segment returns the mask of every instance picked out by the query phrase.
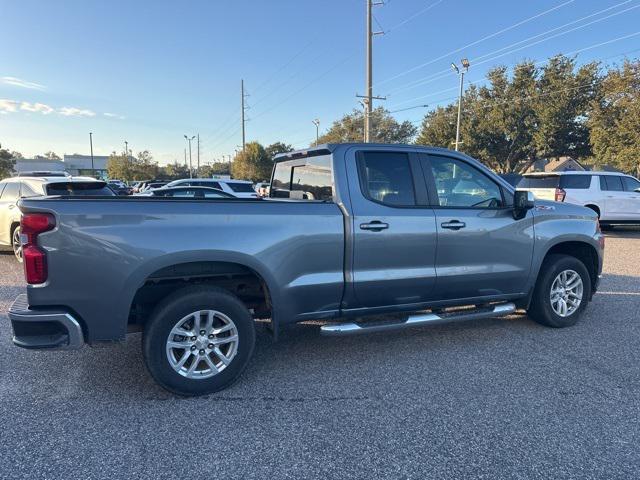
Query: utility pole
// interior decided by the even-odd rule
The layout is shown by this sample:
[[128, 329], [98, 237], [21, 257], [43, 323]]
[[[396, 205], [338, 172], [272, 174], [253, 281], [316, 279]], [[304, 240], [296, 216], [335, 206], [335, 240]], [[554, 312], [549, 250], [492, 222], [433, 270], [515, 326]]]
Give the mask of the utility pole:
[[315, 125], [316, 129], [316, 137], [315, 146], [319, 145], [318, 144], [319, 134], [319, 129], [320, 121], [319, 119], [315, 119], [311, 122]]
[[199, 132], [197, 135], [197, 172], [199, 172], [200, 166], [200, 143]]
[[373, 15], [372, 10], [374, 6], [383, 5], [383, 1], [366, 0], [366, 83], [364, 96], [357, 95], [358, 98], [364, 98], [364, 139], [365, 143], [370, 142], [371, 134], [371, 117], [373, 109], [373, 99], [386, 100], [384, 97], [377, 97], [373, 95], [373, 67], [372, 63], [373, 51], [373, 36], [385, 33], [381, 31], [375, 33], [372, 29], [372, 21]]
[[245, 99], [246, 95], [244, 89], [244, 82], [241, 78], [241, 115], [242, 137], [242, 150], [244, 154], [246, 144], [245, 131], [245, 111], [247, 107], [245, 105]]
[[196, 139], [195, 135], [190, 137], [188, 137], [185, 133], [184, 138], [188, 141], [189, 155], [189, 174], [190, 178], [193, 178], [192, 161], [192, 155], [191, 142], [195, 137]]
[[94, 158], [92, 142], [92, 132], [89, 132], [90, 140], [90, 148], [91, 160], [91, 164], [92, 170], [95, 170], [94, 165]]
[[457, 120], [456, 132], [455, 147], [455, 151], [458, 151], [460, 142], [459, 138], [460, 136], [460, 127], [461, 121], [462, 101], [463, 96], [464, 76], [468, 71], [470, 64], [467, 58], [461, 59], [462, 69], [458, 68], [458, 66], [454, 63], [451, 64], [452, 69], [458, 74], [460, 78], [459, 95], [458, 103]]
[[124, 143], [125, 145], [125, 156], [127, 159], [128, 161], [128, 143], [125, 139]]

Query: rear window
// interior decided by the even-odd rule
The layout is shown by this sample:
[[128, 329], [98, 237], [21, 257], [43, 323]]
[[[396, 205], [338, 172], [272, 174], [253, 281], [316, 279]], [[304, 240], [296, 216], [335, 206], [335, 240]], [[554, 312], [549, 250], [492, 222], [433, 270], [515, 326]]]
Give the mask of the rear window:
[[560, 179], [559, 175], [541, 176], [535, 175], [537, 176], [524, 176], [520, 181], [517, 186], [519, 188], [554, 188], [558, 187]]
[[560, 177], [560, 187], [564, 189], [586, 189], [590, 188], [591, 181], [592, 177], [591, 175], [564, 175]]
[[256, 193], [254, 192], [252, 184], [248, 183], [231, 182], [227, 182], [227, 184], [232, 190], [233, 191], [239, 193], [249, 193], [247, 192]]
[[329, 201], [333, 200], [331, 156], [317, 156], [280, 162], [276, 163], [269, 196], [279, 198], [293, 198], [300, 199]]
[[46, 185], [47, 195], [78, 196], [115, 196], [115, 193], [103, 182], [57, 182]]

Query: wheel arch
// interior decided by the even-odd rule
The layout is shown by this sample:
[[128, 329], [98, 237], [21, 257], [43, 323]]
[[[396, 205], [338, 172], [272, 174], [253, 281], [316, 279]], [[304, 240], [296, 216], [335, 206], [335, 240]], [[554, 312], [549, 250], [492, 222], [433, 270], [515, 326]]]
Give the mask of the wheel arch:
[[160, 300], [166, 292], [191, 285], [198, 284], [216, 286], [229, 291], [239, 297], [250, 309], [250, 304], [258, 307], [256, 313], [269, 312], [273, 332], [276, 336], [278, 329], [278, 313], [273, 304], [279, 304], [273, 296], [278, 294], [275, 285], [275, 280], [267, 269], [251, 257], [223, 255], [219, 256], [209, 253], [197, 256], [190, 252], [186, 255], [170, 255], [155, 260], [138, 268], [129, 278], [121, 290], [122, 298], [127, 300], [122, 302], [122, 315], [126, 320], [127, 326], [144, 323], [144, 315], [150, 313], [143, 305], [150, 305]]

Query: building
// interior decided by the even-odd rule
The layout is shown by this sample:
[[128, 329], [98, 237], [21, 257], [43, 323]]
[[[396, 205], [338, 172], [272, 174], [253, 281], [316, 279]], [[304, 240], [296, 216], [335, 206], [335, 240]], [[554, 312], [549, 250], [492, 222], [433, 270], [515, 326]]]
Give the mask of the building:
[[581, 163], [569, 156], [564, 156], [553, 159], [540, 159], [535, 161], [526, 171], [526, 173], [539, 172], [552, 172], [575, 171], [583, 171], [588, 170]]
[[105, 179], [107, 178], [107, 164], [108, 156], [100, 156], [94, 155], [93, 158], [89, 155], [81, 155], [77, 154], [69, 155], [64, 154], [64, 161], [65, 170], [72, 175], [88, 176]]
[[52, 160], [44, 158], [17, 158], [14, 168], [15, 172], [20, 173], [35, 171], [44, 171], [65, 172], [65, 165], [63, 161], [59, 160]]

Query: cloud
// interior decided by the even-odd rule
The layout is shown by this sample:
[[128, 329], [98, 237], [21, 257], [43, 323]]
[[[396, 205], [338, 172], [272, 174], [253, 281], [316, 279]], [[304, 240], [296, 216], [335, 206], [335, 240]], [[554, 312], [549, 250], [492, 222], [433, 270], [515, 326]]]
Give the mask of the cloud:
[[57, 110], [60, 115], [67, 116], [90, 117], [97, 115], [93, 111], [86, 109], [81, 109], [74, 107], [63, 107]]
[[0, 99], [0, 113], [4, 113], [3, 114], [16, 112], [19, 106], [19, 103], [13, 100], [4, 99]]
[[114, 113], [106, 112], [102, 114], [103, 115], [110, 118], [116, 118], [124, 121], [125, 117]]
[[25, 111], [32, 112], [38, 112], [46, 115], [51, 113], [55, 110], [48, 105], [40, 103], [36, 103], [22, 102], [20, 105], [20, 109]]
[[5, 84], [19, 87], [23, 88], [39, 90], [45, 90], [46, 88], [45, 86], [37, 83], [24, 80], [14, 77], [9, 76], [0, 77], [0, 82]]

